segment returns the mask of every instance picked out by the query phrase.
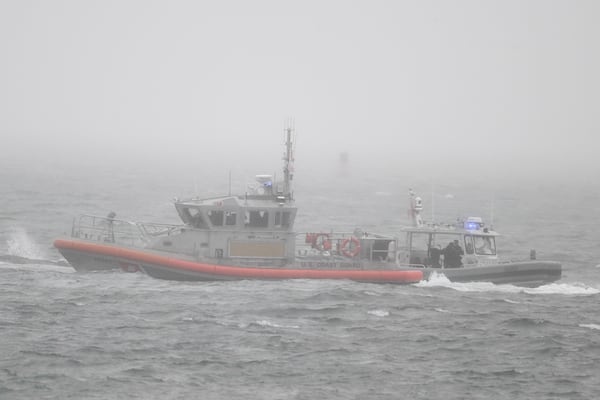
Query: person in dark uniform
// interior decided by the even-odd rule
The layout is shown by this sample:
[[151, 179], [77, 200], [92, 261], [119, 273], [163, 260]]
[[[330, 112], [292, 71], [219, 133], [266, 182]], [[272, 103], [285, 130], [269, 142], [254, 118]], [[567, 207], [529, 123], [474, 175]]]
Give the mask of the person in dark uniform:
[[440, 268], [441, 266], [440, 262], [440, 258], [443, 253], [443, 249], [436, 247], [432, 247], [430, 250], [430, 254], [431, 266], [434, 268]]
[[464, 254], [464, 252], [462, 248], [459, 244], [459, 242], [458, 240], [454, 240], [454, 245], [456, 252], [456, 268], [462, 267], [463, 265], [462, 261], [462, 257]]
[[444, 266], [447, 268], [458, 268], [462, 266], [462, 255], [464, 255], [464, 250], [459, 246], [458, 240], [454, 240], [454, 242], [450, 242], [444, 250]]

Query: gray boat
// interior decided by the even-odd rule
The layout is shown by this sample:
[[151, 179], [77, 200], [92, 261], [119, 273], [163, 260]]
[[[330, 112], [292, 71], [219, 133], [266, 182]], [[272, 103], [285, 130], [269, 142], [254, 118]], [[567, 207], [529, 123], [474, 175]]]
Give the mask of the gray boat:
[[414, 283], [424, 278], [421, 270], [396, 264], [398, 246], [396, 237], [374, 234], [358, 235], [353, 232], [333, 232], [296, 233], [293, 228], [297, 212], [292, 189], [293, 171], [293, 155], [292, 128], [285, 131], [285, 145], [283, 179], [277, 182], [271, 175], [257, 175], [255, 184], [242, 195], [230, 195], [208, 198], [195, 198], [174, 201], [175, 208], [182, 221], [182, 225], [170, 225], [133, 222], [117, 219], [113, 212], [106, 217], [82, 215], [74, 220], [71, 237], [55, 239], [54, 245], [71, 265], [78, 271], [96, 271], [118, 269], [129, 271], [142, 271], [156, 278], [174, 280], [292, 279], [345, 279], [365, 282], [386, 283]]
[[454, 282], [490, 282], [496, 284], [511, 284], [528, 287], [535, 287], [556, 281], [561, 278], [562, 267], [559, 262], [537, 260], [535, 251], [531, 250], [529, 260], [502, 260], [497, 254], [496, 239], [500, 234], [486, 227], [481, 217], [469, 217], [452, 224], [427, 223], [423, 221], [421, 214], [423, 207], [422, 199], [409, 190], [409, 212], [411, 216], [412, 225], [404, 229], [406, 239], [404, 247], [398, 254], [398, 264], [422, 270], [426, 280], [433, 274], [442, 274]]

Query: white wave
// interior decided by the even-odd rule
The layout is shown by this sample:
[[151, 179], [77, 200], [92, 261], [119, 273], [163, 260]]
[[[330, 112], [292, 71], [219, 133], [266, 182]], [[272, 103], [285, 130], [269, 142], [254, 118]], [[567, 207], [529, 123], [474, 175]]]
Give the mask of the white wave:
[[430, 275], [429, 280], [424, 281], [414, 284], [414, 286], [426, 288], [431, 287], [443, 287], [452, 289], [463, 292], [492, 292], [537, 294], [544, 295], [548, 294], [569, 295], [595, 295], [600, 293], [600, 289], [591, 287], [578, 283], [553, 283], [535, 288], [528, 288], [507, 284], [498, 285], [488, 282], [469, 282], [465, 283], [459, 282], [452, 282], [442, 273], [435, 272]]
[[587, 328], [595, 330], [600, 330], [600, 325], [596, 324], [579, 324], [578, 326], [583, 328]]
[[506, 303], [515, 304], [520, 304], [520, 302], [508, 299], [503, 299]]
[[379, 317], [385, 317], [389, 316], [389, 312], [384, 310], [370, 310], [366, 313]]
[[439, 308], [434, 308], [435, 311], [442, 313], [450, 313], [450, 311], [445, 309]]
[[6, 243], [8, 247], [8, 254], [12, 256], [17, 256], [32, 259], [42, 259], [44, 258], [40, 249], [29, 236], [25, 230], [21, 228], [13, 228], [9, 239], [7, 239]]
[[600, 293], [600, 289], [590, 287], [580, 283], [554, 283], [542, 286], [536, 288], [528, 288], [524, 289], [524, 292], [530, 294], [551, 294], [574, 295], [595, 295]]
[[73, 274], [77, 272], [71, 268], [66, 268], [63, 266], [58, 266], [50, 264], [30, 263], [32, 264], [15, 264], [8, 262], [0, 262], [0, 268], [4, 269], [8, 269], [24, 271], [43, 272], [48, 272], [64, 274]]
[[428, 280], [421, 281], [414, 286], [421, 287], [444, 287], [453, 289], [458, 291], [473, 292], [488, 291], [492, 290], [498, 286], [488, 282], [471, 282], [467, 283], [453, 282], [448, 279], [443, 273], [434, 272], [430, 275]]
[[255, 321], [255, 324], [265, 327], [281, 328], [294, 329], [298, 329], [301, 327], [294, 325], [281, 325], [265, 320], [257, 320], [259, 321]]
[[419, 287], [429, 287], [442, 286], [447, 285], [453, 283], [442, 273], [432, 272], [430, 275], [428, 280], [424, 280], [419, 282], [413, 285]]

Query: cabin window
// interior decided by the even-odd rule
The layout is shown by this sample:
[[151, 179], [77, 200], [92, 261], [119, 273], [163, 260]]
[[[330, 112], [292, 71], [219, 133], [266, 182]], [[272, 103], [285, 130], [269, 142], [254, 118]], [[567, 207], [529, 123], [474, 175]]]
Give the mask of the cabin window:
[[283, 212], [282, 215], [282, 227], [286, 228], [290, 227], [291, 215], [291, 213], [289, 212]]
[[445, 259], [445, 251], [448, 246], [456, 241], [463, 252], [468, 249], [468, 244], [473, 242], [471, 238], [466, 236], [463, 242], [461, 235], [448, 233], [413, 232], [409, 233], [410, 243], [410, 264], [439, 267]]
[[431, 241], [431, 235], [427, 233], [413, 233], [411, 237], [410, 259], [409, 263], [416, 265], [425, 265], [428, 261], [428, 252], [429, 244]]
[[437, 248], [442, 250], [446, 248], [450, 243], [456, 241], [454, 240], [459, 240], [459, 245], [462, 249], [464, 245], [462, 242], [461, 237], [456, 234], [450, 234], [439, 233], [431, 235], [431, 240], [429, 244], [430, 248]]
[[470, 255], [474, 254], [474, 252], [473, 241], [471, 236], [465, 236], [465, 253]]
[[245, 216], [245, 225], [248, 227], [268, 227], [268, 210], [249, 210], [251, 211], [246, 211]]
[[229, 211], [225, 212], [225, 225], [230, 226], [235, 226], [237, 222], [237, 213], [233, 211]]
[[289, 210], [284, 212], [276, 212], [275, 215], [275, 221], [274, 223], [275, 227], [289, 228], [290, 224], [290, 214]]
[[223, 221], [224, 213], [222, 210], [209, 210], [207, 214], [212, 225], [215, 226], [221, 226], [223, 225]]
[[476, 254], [481, 255], [496, 255], [495, 238], [492, 236], [473, 236], [474, 243], [475, 249]]
[[208, 226], [202, 215], [197, 208], [185, 208], [184, 210], [184, 214], [189, 217], [188, 221], [190, 225], [196, 228], [207, 228]]

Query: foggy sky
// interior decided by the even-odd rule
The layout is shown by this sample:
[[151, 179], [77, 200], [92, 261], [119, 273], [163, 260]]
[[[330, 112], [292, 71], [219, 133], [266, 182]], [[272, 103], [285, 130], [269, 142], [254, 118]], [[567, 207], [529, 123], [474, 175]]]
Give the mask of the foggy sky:
[[242, 163], [279, 166], [284, 122], [293, 116], [298, 136], [298, 169], [339, 158], [340, 152], [347, 152], [353, 168], [388, 168], [415, 172], [454, 171], [459, 174], [586, 175], [592, 177], [600, 175], [599, 149], [600, 72], [600, 2], [594, 1], [159, 1], [1, 0], [0, 5], [0, 133], [4, 159], [37, 162], [81, 163], [135, 161], [152, 166], [154, 160], [179, 166]]

